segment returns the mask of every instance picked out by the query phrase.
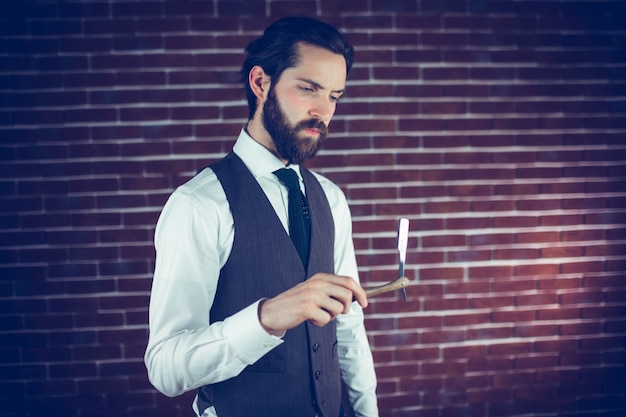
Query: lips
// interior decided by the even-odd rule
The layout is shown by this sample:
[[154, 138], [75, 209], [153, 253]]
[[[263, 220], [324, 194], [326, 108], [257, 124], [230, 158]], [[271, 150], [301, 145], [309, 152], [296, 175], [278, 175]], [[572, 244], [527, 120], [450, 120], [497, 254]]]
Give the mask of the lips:
[[307, 128], [303, 130], [308, 134], [314, 136], [316, 136], [320, 134], [320, 130], [319, 129], [311, 128]]
[[299, 126], [300, 130], [304, 131], [307, 135], [314, 136], [318, 136], [321, 138], [325, 137], [327, 133], [327, 128], [325, 124], [318, 120], [312, 119], [302, 122]]

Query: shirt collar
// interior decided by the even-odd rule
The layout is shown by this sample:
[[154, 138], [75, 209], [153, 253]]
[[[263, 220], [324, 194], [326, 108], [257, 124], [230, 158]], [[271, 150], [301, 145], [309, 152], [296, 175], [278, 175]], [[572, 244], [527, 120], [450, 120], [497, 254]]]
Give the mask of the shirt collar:
[[[278, 169], [285, 168], [284, 164], [266, 148], [251, 137], [244, 128], [240, 133], [233, 148], [233, 152], [240, 158], [251, 172], [255, 178], [262, 177], [271, 174]], [[299, 177], [301, 177], [300, 172], [299, 165], [292, 164], [287, 167], [295, 170]]]

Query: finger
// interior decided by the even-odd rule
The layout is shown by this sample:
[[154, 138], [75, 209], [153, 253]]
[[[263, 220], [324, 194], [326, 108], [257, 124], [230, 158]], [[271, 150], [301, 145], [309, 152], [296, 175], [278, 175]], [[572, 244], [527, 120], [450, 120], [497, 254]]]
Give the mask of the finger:
[[327, 311], [323, 309], [319, 308], [311, 312], [310, 317], [308, 320], [311, 323], [317, 326], [322, 327], [326, 325], [333, 320], [332, 315]]
[[343, 304], [342, 313], [349, 313], [352, 302], [356, 300], [362, 307], [367, 307], [367, 297], [363, 289], [356, 280], [350, 277], [325, 274], [319, 274], [312, 277], [311, 279], [319, 285], [324, 285], [321, 283], [327, 283], [332, 285], [329, 287], [324, 287], [330, 297], [335, 298]]
[[348, 312], [350, 308], [351, 302], [352, 293], [348, 291], [342, 290], [341, 292], [343, 293], [341, 297], [328, 296], [323, 300], [319, 303], [319, 308], [324, 310], [334, 319], [340, 314]]
[[357, 283], [357, 287], [353, 292], [354, 298], [362, 308], [366, 308], [368, 305], [368, 298], [366, 294], [364, 289]]
[[343, 279], [342, 283], [347, 289], [351, 291], [351, 295], [349, 300], [345, 305], [344, 313], [348, 313], [350, 309], [352, 302], [357, 301], [362, 308], [366, 308], [368, 304], [368, 298], [364, 290], [356, 280], [350, 277], [340, 277]]

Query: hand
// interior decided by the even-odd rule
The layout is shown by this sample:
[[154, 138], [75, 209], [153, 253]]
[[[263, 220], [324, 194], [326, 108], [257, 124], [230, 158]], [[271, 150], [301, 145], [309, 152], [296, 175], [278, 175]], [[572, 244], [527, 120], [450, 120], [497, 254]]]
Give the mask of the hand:
[[264, 329], [272, 334], [281, 335], [287, 330], [295, 327], [307, 320], [318, 326], [324, 326], [334, 319], [340, 314], [349, 312], [353, 300], [357, 301], [363, 308], [367, 307], [367, 296], [359, 284], [353, 278], [329, 274], [318, 273], [307, 280], [280, 294], [275, 297], [262, 301], [259, 310], [259, 319]]

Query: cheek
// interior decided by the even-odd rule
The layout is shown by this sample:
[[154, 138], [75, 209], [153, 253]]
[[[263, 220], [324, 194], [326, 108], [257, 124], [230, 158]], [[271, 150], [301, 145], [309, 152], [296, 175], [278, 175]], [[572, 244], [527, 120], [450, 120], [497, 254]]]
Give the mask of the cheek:
[[306, 113], [304, 104], [302, 98], [292, 94], [293, 95], [285, 95], [279, 100], [279, 104], [287, 120], [291, 123], [297, 122], [302, 119], [302, 115]]
[[335, 114], [337, 109], [337, 104], [335, 103], [331, 105], [331, 110], [330, 114], [328, 118], [328, 122], [329, 124], [331, 120]]

